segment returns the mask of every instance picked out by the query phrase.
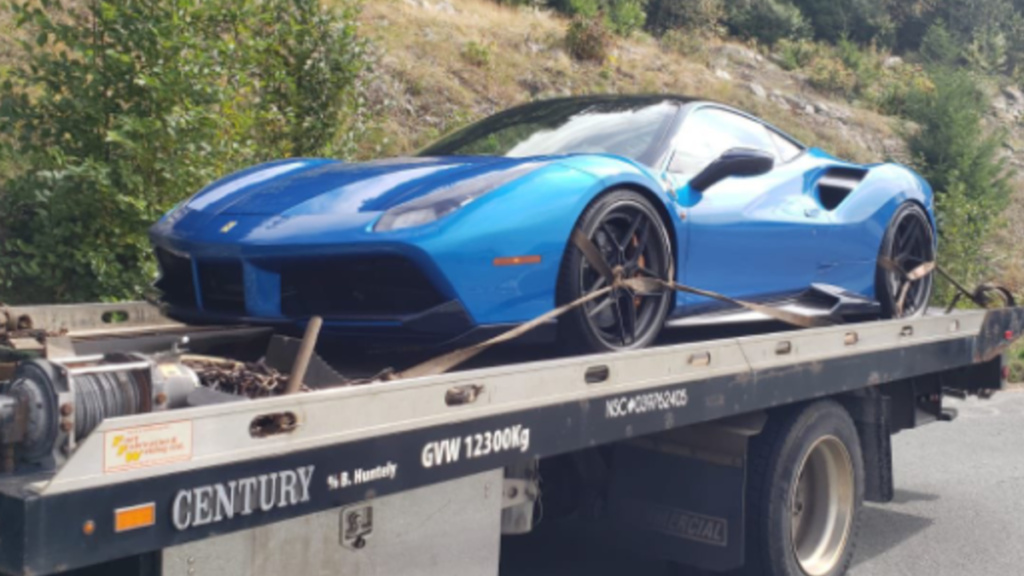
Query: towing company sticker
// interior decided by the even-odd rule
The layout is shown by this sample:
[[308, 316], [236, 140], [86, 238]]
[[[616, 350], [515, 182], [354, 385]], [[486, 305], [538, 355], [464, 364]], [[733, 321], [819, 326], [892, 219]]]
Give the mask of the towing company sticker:
[[171, 515], [173, 524], [179, 531], [229, 520], [236, 515], [246, 516], [258, 511], [264, 512], [308, 502], [310, 498], [310, 487], [315, 467], [311, 465], [238, 479], [178, 491], [173, 501]]
[[351, 471], [345, 471], [327, 476], [327, 481], [329, 490], [335, 490], [382, 480], [392, 480], [396, 478], [399, 464], [389, 461], [384, 464], [370, 468], [356, 468]]
[[104, 473], [113, 473], [189, 460], [192, 458], [192, 421], [180, 421], [169, 423], [136, 427], [109, 431], [104, 433], [104, 460], [103, 465]]
[[655, 392], [645, 392], [632, 395], [625, 395], [606, 400], [606, 406], [605, 414], [607, 418], [619, 418], [659, 411], [665, 411], [673, 409], [686, 407], [688, 403], [688, 395], [686, 387], [671, 390]]
[[435, 466], [456, 463], [462, 458], [469, 460], [503, 452], [516, 451], [525, 453], [529, 450], [530, 440], [530, 429], [521, 424], [461, 437], [454, 437], [426, 443], [421, 451], [421, 463], [424, 468], [431, 468]]

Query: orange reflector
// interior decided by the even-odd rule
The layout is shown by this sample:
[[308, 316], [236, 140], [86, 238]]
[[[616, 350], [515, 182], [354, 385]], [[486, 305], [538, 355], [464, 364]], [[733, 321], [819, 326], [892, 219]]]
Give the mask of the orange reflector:
[[502, 257], [493, 259], [494, 266], [509, 266], [529, 264], [536, 264], [541, 262], [541, 256], [537, 255], [530, 255], [526, 256]]
[[142, 505], [119, 509], [115, 511], [115, 532], [119, 533], [135, 529], [151, 526], [155, 524], [155, 503], [149, 503]]

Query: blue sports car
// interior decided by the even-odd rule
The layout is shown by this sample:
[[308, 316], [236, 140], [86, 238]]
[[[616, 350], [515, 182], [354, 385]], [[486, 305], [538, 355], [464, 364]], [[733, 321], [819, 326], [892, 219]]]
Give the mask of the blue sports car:
[[[934, 260], [937, 236], [930, 185], [908, 168], [893, 164], [858, 165], [806, 146], [761, 120], [721, 104], [674, 96], [595, 96], [535, 102], [494, 115], [445, 138], [415, 156], [352, 164], [330, 159], [287, 159], [255, 166], [215, 182], [169, 212], [150, 231], [162, 274], [156, 284], [169, 315], [191, 321], [272, 323], [300, 329], [311, 315], [323, 316], [325, 331], [369, 341], [437, 343], [473, 339], [524, 322], [606, 286], [610, 267], [627, 277], [652, 276], [749, 301], [833, 318], [910, 316], [925, 313], [933, 279], [906, 273]], [[622, 286], [560, 317], [547, 331], [578, 350], [595, 352], [639, 348], [651, 343], [666, 324], [718, 323], [757, 315], [718, 300], [679, 292], [633, 290]], [[581, 251], [573, 235], [585, 237], [596, 250]]]

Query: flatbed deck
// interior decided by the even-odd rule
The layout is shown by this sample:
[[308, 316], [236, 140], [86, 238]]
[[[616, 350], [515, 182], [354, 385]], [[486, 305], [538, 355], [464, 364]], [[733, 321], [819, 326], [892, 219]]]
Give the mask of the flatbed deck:
[[[427, 378], [316, 390], [311, 393], [106, 419], [57, 471], [8, 477], [0, 482], [0, 570], [13, 574], [48, 574], [267, 524], [520, 463], [700, 423], [712, 422], [771, 408], [999, 361], [1000, 354], [1024, 329], [1024, 308], [1009, 308], [865, 323], [686, 342], [694, 333], [677, 333], [654, 348], [617, 354], [545, 359], [536, 348], [506, 349], [486, 356], [465, 370]], [[114, 437], [169, 426], [188, 439], [187, 446], [165, 461], [147, 467], [113, 467], [107, 460]], [[252, 327], [195, 328], [158, 322], [147, 330], [142, 326], [120, 333], [71, 329], [70, 338], [91, 352], [142, 338], [218, 333], [223, 338]], [[264, 507], [254, 503], [226, 507], [217, 503], [218, 488], [234, 483], [256, 486], [270, 477], [289, 478], [286, 495]], [[117, 533], [112, 511], [155, 502], [156, 523], [147, 529]], [[250, 431], [255, 420], [285, 414], [294, 416], [297, 426], [289, 432], [257, 438]], [[328, 354], [326, 359], [344, 371], [346, 359]]]

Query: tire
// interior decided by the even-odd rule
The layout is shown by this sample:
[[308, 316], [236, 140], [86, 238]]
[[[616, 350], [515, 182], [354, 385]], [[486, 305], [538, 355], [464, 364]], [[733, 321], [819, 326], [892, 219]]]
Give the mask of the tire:
[[[746, 556], [742, 573], [751, 576], [840, 576], [846, 573], [852, 560], [857, 540], [864, 489], [864, 474], [861, 448], [854, 423], [845, 409], [834, 401], [827, 400], [771, 413], [764, 431], [750, 440], [746, 513]], [[834, 508], [820, 505], [824, 500], [815, 497], [827, 493], [835, 494]], [[835, 523], [818, 514], [826, 509], [837, 511]], [[826, 542], [820, 555], [813, 553], [814, 544]], [[831, 486], [830, 490], [803, 489], [809, 487]], [[831, 463], [833, 458], [838, 462], [846, 461], [848, 466]], [[823, 470], [832, 470], [834, 475], [824, 474]], [[801, 486], [801, 478], [808, 481]]]
[[[908, 273], [921, 264], [935, 259], [935, 237], [930, 220], [924, 210], [917, 203], [907, 202], [900, 206], [893, 216], [883, 238], [879, 256], [888, 258], [893, 261]], [[901, 307], [899, 301], [899, 296], [904, 279], [898, 274], [877, 266], [875, 279], [876, 297], [881, 305], [882, 317], [888, 319], [913, 317], [922, 315], [926, 312], [934, 287], [934, 273], [930, 273], [925, 277], [911, 285]], [[909, 247], [905, 245], [907, 234], [917, 237]]]
[[[598, 197], [586, 208], [576, 225], [599, 249], [611, 268], [622, 265], [628, 275], [646, 274], [666, 279], [674, 268], [671, 244], [663, 221], [654, 206], [640, 193], [627, 190], [606, 192]], [[607, 298], [600, 298], [569, 311], [559, 318], [559, 339], [570, 353], [599, 353], [643, 348], [653, 342], [662, 328], [674, 297], [670, 291], [646, 294], [635, 293], [619, 288]], [[576, 246], [570, 240], [563, 258], [556, 293], [559, 306], [568, 303], [606, 284]]]

